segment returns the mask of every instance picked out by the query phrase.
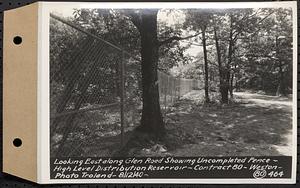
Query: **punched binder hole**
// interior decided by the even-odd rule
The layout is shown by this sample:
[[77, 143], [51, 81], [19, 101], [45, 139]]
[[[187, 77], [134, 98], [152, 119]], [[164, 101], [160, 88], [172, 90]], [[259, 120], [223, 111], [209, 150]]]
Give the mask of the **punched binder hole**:
[[17, 45], [21, 44], [22, 42], [22, 37], [18, 36], [16, 36], [15, 38], [14, 36], [13, 42]]
[[22, 144], [22, 140], [19, 138], [15, 138], [13, 141], [13, 145], [16, 147], [20, 147]]

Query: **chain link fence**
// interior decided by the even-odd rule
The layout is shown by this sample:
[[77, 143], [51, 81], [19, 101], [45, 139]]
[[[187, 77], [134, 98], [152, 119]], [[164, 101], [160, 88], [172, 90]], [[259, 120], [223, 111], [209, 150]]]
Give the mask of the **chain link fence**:
[[[51, 157], [74, 157], [87, 156], [92, 157], [107, 156], [111, 156], [113, 151], [118, 150], [125, 142], [126, 134], [140, 123], [142, 105], [141, 98], [141, 62], [122, 49], [83, 29], [68, 21], [55, 15], [51, 14], [50, 27], [50, 105]], [[171, 105], [181, 96], [189, 92], [194, 89], [199, 89], [201, 84], [199, 81], [190, 79], [182, 79], [176, 78], [158, 71], [160, 98], [161, 103], [165, 108]]]
[[[123, 51], [108, 43], [102, 40], [95, 35], [88, 33], [72, 24], [54, 15], [51, 15], [51, 25], [50, 50], [50, 110], [51, 118], [50, 122], [51, 132], [51, 156], [61, 157], [78, 156], [85, 155], [92, 156], [96, 153], [95, 149], [101, 150], [101, 154], [109, 153], [114, 145], [108, 142], [104, 142], [104, 139], [112, 139], [112, 143], [123, 141], [123, 137], [125, 120], [124, 108], [125, 104], [125, 79], [124, 74], [126, 58]], [[97, 143], [103, 143], [100, 147]]]
[[199, 90], [203, 88], [203, 84], [200, 80], [191, 79], [177, 78], [162, 72], [158, 72], [159, 89], [160, 97], [160, 103], [165, 109], [169, 106], [173, 105], [175, 101], [176, 101], [185, 94], [190, 92], [193, 90]]

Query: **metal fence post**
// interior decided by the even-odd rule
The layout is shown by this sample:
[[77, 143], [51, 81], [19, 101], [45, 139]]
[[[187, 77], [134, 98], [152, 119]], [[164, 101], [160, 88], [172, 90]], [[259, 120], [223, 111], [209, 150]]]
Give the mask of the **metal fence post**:
[[165, 97], [164, 95], [165, 100], [164, 98], [165, 108], [166, 111], [167, 107], [167, 100], [168, 88], [168, 84], [169, 78], [167, 75], [167, 81], [166, 79], [167, 83], [164, 84], [165, 92]]
[[124, 133], [125, 119], [124, 115], [125, 103], [125, 71], [125, 67], [124, 54], [122, 51], [120, 64], [121, 72], [121, 76], [120, 74], [121, 81], [120, 88], [121, 92], [120, 101], [121, 119], [121, 146], [125, 145], [124, 144]]

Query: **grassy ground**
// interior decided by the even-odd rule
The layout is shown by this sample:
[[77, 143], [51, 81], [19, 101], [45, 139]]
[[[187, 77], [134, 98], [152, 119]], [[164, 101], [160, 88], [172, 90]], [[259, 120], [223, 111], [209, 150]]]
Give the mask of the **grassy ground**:
[[[222, 105], [216, 102], [206, 105], [203, 104], [204, 95], [202, 91], [192, 91], [184, 96], [164, 113], [167, 132], [165, 139], [161, 141], [151, 141], [145, 145], [139, 146], [139, 148], [132, 148], [128, 155], [141, 156], [164, 156], [168, 155], [177, 156], [256, 156], [264, 155], [266, 156], [275, 155], [291, 155], [292, 145], [291, 141], [292, 117], [292, 104], [291, 99], [280, 97], [271, 96], [242, 92], [234, 94], [234, 101], [230, 104], [226, 105]], [[110, 156], [115, 152], [121, 148], [120, 141], [120, 134], [109, 138], [99, 137], [93, 139], [94, 144], [87, 146], [84, 150], [85, 156]], [[125, 135], [125, 141], [131, 138], [133, 131], [128, 131]], [[212, 101], [216, 101], [217, 95], [211, 94]]]

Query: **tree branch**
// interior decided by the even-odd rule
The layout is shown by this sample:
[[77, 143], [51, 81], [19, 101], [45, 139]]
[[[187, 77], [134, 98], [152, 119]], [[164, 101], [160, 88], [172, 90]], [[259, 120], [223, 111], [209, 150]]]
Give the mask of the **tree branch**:
[[238, 58], [243, 57], [247, 56], [246, 57], [261, 58], [265, 58], [274, 59], [274, 57], [270, 55], [266, 55], [262, 54], [263, 55], [251, 54], [244, 54], [236, 56]]
[[141, 29], [142, 19], [141, 20], [141, 15], [138, 13], [137, 13], [135, 9], [127, 9], [126, 12], [123, 13], [129, 17], [129, 18], [137, 28], [139, 30]]
[[197, 36], [201, 34], [201, 31], [200, 33], [196, 33], [196, 34], [184, 37], [177, 36], [173, 36], [165, 40], [159, 42], [159, 46], [164, 45], [170, 43], [174, 41], [186, 40]]
[[[191, 44], [189, 45], [196, 46], [201, 46], [202, 48], [202, 43], [186, 42], [182, 42], [184, 43]], [[207, 43], [206, 46], [211, 46], [215, 44], [216, 43]]]
[[[261, 19], [255, 24], [259, 25], [261, 23], [274, 13], [276, 12], [274, 11], [273, 11]], [[247, 38], [251, 37], [251, 36], [256, 34], [257, 33], [261, 30], [261, 27], [258, 27], [258, 29], [252, 33], [250, 33], [247, 37]], [[241, 30], [238, 32], [236, 32], [236, 34], [233, 40], [235, 41], [240, 38], [237, 37], [243, 32], [245, 31]]]
[[[256, 23], [259, 24], [261, 23], [274, 13], [276, 12], [274, 11], [273, 11], [267, 15], [258, 22]], [[247, 34], [247, 38], [248, 38], [258, 33], [261, 29], [261, 27], [258, 27], [258, 29], [252, 33], [248, 35]]]

